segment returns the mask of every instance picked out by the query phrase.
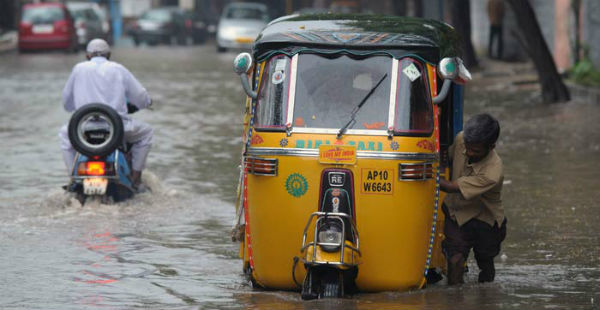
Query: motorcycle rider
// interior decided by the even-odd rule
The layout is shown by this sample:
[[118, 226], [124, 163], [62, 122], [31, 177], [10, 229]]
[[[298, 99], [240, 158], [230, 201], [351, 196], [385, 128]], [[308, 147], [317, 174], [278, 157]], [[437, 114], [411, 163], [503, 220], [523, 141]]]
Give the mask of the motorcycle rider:
[[[62, 93], [64, 109], [68, 112], [72, 112], [88, 104], [97, 103], [105, 104], [116, 110], [123, 120], [125, 141], [132, 144], [131, 152], [132, 158], [132, 182], [135, 189], [139, 189], [142, 171], [145, 166], [146, 160], [152, 144], [153, 130], [148, 124], [131, 118], [128, 114], [128, 105], [131, 110], [147, 108], [151, 106], [152, 102], [147, 91], [133, 75], [130, 71], [120, 64], [109, 60], [111, 55], [110, 48], [106, 41], [99, 39], [92, 39], [86, 47], [86, 55], [87, 61], [82, 62], [75, 65]], [[63, 159], [70, 174], [74, 162], [75, 153], [68, 136], [68, 125], [65, 124], [59, 131], [60, 145], [63, 152]]]

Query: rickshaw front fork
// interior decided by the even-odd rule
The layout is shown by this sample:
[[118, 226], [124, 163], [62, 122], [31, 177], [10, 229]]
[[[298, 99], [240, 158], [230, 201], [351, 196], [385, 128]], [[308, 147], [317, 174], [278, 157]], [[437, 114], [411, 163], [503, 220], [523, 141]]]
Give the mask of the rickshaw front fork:
[[[318, 211], [311, 214], [304, 230], [302, 246], [303, 261], [306, 271], [306, 275], [302, 285], [302, 292], [301, 297], [305, 299], [328, 298], [340, 298], [355, 291], [355, 279], [358, 272], [359, 240], [354, 215], [354, 201], [353, 176], [351, 171], [346, 169], [325, 169], [321, 177], [320, 198]], [[308, 231], [313, 231], [313, 240], [307, 240]]]

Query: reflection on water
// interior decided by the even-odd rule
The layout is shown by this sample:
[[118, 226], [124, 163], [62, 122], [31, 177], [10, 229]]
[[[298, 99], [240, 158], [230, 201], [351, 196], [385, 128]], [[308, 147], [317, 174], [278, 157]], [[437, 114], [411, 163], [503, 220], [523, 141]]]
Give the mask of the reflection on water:
[[424, 290], [401, 293], [360, 294], [351, 299], [303, 302], [296, 292], [265, 291], [252, 289], [243, 277], [236, 244], [230, 242], [229, 232], [234, 216], [233, 204], [238, 173], [243, 95], [238, 79], [231, 71], [232, 54], [214, 54], [212, 46], [188, 48], [115, 49], [113, 59], [126, 65], [155, 97], [155, 111], [143, 111], [134, 115], [155, 127], [155, 142], [148, 161], [150, 172], [143, 175], [153, 190], [120, 205], [89, 204], [83, 207], [58, 189], [66, 180], [58, 146], [57, 130], [69, 118], [60, 105], [60, 93], [72, 66], [84, 56], [57, 53], [23, 55], [7, 54], [0, 57], [0, 109], [1, 170], [0, 187], [0, 271], [0, 304], [2, 309], [71, 309], [94, 308], [121, 309], [142, 308], [167, 309], [598, 309], [600, 280], [600, 237], [595, 229], [600, 221], [599, 192], [595, 180], [600, 173], [600, 105], [575, 103], [542, 105], [532, 93], [506, 81], [506, 75], [492, 82], [474, 81], [467, 89], [466, 116], [486, 110], [498, 117], [503, 128], [497, 150], [505, 162], [504, 204], [509, 221], [508, 236], [503, 245], [503, 259], [497, 259], [497, 282], [484, 285], [476, 284], [476, 263], [470, 260], [466, 286], [449, 288], [441, 283]]

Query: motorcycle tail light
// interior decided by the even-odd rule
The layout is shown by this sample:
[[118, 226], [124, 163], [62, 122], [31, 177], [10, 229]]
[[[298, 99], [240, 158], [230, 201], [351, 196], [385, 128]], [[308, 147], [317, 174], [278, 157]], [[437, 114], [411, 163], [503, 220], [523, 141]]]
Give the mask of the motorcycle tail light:
[[89, 175], [104, 175], [105, 173], [105, 162], [100, 162], [92, 161], [86, 163], [86, 174]]
[[400, 180], [409, 181], [417, 181], [428, 180], [433, 179], [434, 175], [434, 170], [432, 162], [422, 162], [418, 163], [399, 163], [399, 171], [398, 175]]
[[245, 167], [249, 173], [257, 175], [276, 176], [278, 172], [278, 159], [272, 159], [252, 157], [246, 157], [244, 161]]

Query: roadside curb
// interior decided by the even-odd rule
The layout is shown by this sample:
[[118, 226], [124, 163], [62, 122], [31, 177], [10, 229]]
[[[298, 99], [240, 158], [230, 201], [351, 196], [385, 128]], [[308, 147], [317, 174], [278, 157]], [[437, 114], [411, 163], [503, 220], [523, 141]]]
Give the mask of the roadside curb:
[[568, 81], [564, 81], [569, 90], [571, 95], [571, 100], [593, 103], [594, 104], [600, 104], [600, 89], [596, 87], [581, 85]]

